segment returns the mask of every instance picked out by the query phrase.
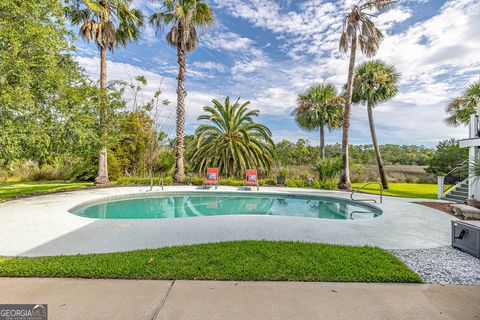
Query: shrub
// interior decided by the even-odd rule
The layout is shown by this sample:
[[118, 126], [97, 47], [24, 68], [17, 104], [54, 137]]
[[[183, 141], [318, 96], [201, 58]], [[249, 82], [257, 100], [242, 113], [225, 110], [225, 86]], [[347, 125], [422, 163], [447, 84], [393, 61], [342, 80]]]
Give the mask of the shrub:
[[193, 177], [192, 180], [192, 185], [198, 185], [196, 186], [203, 185], [204, 178], [198, 177]]
[[276, 180], [274, 179], [259, 179], [259, 185], [264, 186], [270, 185], [274, 185], [276, 184]]
[[173, 170], [175, 162], [175, 153], [173, 150], [169, 149], [165, 149], [160, 153], [157, 160], [155, 164], [155, 171], [160, 172], [166, 173], [170, 173]]
[[316, 164], [314, 168], [317, 173], [320, 180], [332, 179], [336, 177], [340, 173], [341, 167], [341, 160], [338, 158], [325, 158], [327, 159], [322, 159]]
[[468, 149], [460, 147], [457, 140], [453, 139], [450, 139], [439, 142], [436, 148], [436, 151], [432, 157], [428, 161], [428, 168], [425, 170], [436, 175], [440, 175], [445, 174], [450, 171], [459, 166], [460, 164], [468, 159]]
[[287, 167], [281, 167], [278, 171], [277, 175], [281, 177], [287, 177], [289, 173], [289, 171]]
[[229, 179], [220, 179], [219, 184], [221, 185], [238, 186], [243, 186], [245, 185], [245, 181], [241, 180]]
[[331, 190], [336, 190], [337, 188], [338, 183], [337, 179], [333, 178], [334, 179], [328, 179], [321, 181], [319, 181], [319, 187], [320, 189]]
[[[118, 179], [117, 179], [116, 183], [119, 185], [150, 185], [151, 181], [151, 177], [122, 177]], [[154, 185], [158, 185], [160, 184], [160, 180], [163, 179], [164, 181], [164, 185], [168, 185], [173, 183], [173, 178], [169, 176], [163, 178], [159, 177], [154, 177], [153, 179], [153, 183]]]
[[336, 178], [332, 178], [334, 179], [317, 180], [313, 180], [309, 183], [307, 180], [301, 179], [288, 179], [286, 182], [286, 186], [292, 188], [309, 188], [318, 189], [333, 190], [337, 189], [337, 182]]
[[108, 169], [109, 180], [113, 181], [117, 180], [120, 176], [120, 164], [117, 157], [114, 152], [109, 152], [107, 161]]

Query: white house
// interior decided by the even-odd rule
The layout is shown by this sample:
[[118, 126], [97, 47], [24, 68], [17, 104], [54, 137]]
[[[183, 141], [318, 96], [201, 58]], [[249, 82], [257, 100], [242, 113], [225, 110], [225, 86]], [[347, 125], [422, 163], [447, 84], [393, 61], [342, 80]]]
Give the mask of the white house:
[[[480, 179], [472, 178], [474, 175], [474, 170], [470, 160], [469, 165], [470, 170], [468, 177], [461, 181], [457, 181], [455, 186], [445, 192], [444, 187], [444, 177], [438, 177], [438, 198], [449, 200], [456, 202], [463, 202], [468, 198], [472, 198], [480, 200]], [[466, 139], [459, 140], [459, 145], [465, 148], [469, 148], [469, 159], [480, 159], [480, 122], [479, 118], [480, 112], [480, 108], [477, 109], [477, 114], [471, 116], [469, 124], [469, 137]]]

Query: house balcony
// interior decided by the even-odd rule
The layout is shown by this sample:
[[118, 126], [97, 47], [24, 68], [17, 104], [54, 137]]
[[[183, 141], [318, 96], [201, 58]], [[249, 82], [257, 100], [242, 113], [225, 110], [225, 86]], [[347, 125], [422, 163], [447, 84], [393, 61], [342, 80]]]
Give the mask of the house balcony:
[[459, 140], [459, 143], [460, 147], [470, 148], [471, 147], [479, 147], [480, 145], [480, 127], [479, 116], [475, 115], [470, 116], [469, 131], [469, 137], [470, 138], [466, 139]]

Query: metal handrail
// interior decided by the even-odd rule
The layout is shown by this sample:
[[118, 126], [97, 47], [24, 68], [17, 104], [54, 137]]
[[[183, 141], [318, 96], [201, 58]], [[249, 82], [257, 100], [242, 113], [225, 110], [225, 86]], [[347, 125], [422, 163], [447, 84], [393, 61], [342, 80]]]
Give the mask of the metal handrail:
[[352, 211], [350, 214], [350, 219], [353, 220], [354, 220], [353, 218], [353, 214], [360, 213], [370, 213], [369, 211], [365, 211], [355, 210], [357, 211]]
[[[160, 186], [163, 191], [164, 189], [164, 179], [162, 178], [160, 178], [159, 183], [159, 188]], [[150, 189], [147, 191], [152, 191], [154, 185], [153, 180], [154, 180], [153, 177], [151, 178]]]
[[[459, 170], [470, 160], [466, 159], [454, 168], [444, 175], [444, 179], [455, 172]], [[466, 179], [456, 181], [446, 189], [444, 187], [443, 193], [445, 194], [449, 192], [449, 190], [454, 188], [459, 182], [462, 183], [467, 180], [468, 180], [468, 176]], [[456, 179], [458, 178], [462, 179], [461, 178], [460, 174], [459, 176], [455, 177]]]
[[445, 195], [450, 192], [448, 191], [454, 188], [458, 185], [461, 185], [465, 183], [471, 179], [471, 177], [467, 177], [466, 179], [460, 181], [453, 184], [446, 189], [444, 190], [443, 194]]
[[350, 197], [352, 201], [371, 201], [375, 203], [377, 203], [378, 202], [374, 199], [354, 199], [353, 196], [356, 192], [357, 193], [365, 187], [369, 185], [376, 184], [378, 184], [380, 187], [380, 203], [383, 203], [383, 185], [379, 182], [368, 182], [359, 188], [351, 192]]
[[467, 159], [465, 160], [454, 168], [444, 175], [445, 177], [449, 175], [460, 168], [462, 166], [467, 163], [468, 163], [469, 159]]

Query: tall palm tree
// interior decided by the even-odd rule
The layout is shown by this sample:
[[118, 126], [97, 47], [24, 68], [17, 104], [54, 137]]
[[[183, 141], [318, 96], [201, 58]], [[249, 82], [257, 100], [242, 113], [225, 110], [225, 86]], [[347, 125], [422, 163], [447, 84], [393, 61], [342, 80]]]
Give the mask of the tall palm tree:
[[357, 46], [359, 43], [361, 52], [368, 57], [375, 56], [380, 44], [384, 37], [382, 33], [374, 24], [371, 19], [372, 15], [366, 12], [373, 9], [382, 10], [393, 5], [395, 1], [389, 0], [364, 0], [353, 7], [344, 20], [343, 29], [339, 44], [339, 48], [341, 52], [347, 53], [350, 47], [350, 56], [348, 74], [346, 98], [344, 113], [343, 131], [342, 140], [342, 169], [340, 174], [339, 189], [351, 190], [349, 163], [349, 135], [350, 119], [352, 96], [353, 76], [355, 65]]
[[195, 130], [196, 142], [196, 148], [192, 157], [195, 171], [202, 172], [208, 167], [218, 167], [224, 176], [240, 176], [246, 169], [255, 168], [263, 172], [269, 172], [273, 159], [273, 152], [274, 144], [271, 138], [271, 131], [265, 126], [254, 121], [254, 117], [259, 116], [259, 110], [248, 110], [249, 100], [241, 105], [238, 98], [232, 105], [228, 96], [223, 104], [216, 100], [212, 100], [213, 106], [204, 106], [204, 110], [207, 114], [200, 116], [197, 120], [209, 120], [209, 124], [202, 124]]
[[450, 115], [444, 120], [448, 125], [456, 127], [462, 125], [468, 125], [469, 123], [470, 116], [476, 113], [477, 109], [480, 105], [480, 80], [471, 84], [465, 92], [461, 96], [456, 98], [452, 100], [446, 108], [446, 112]]
[[108, 111], [107, 86], [107, 50], [113, 51], [116, 46], [121, 45], [125, 47], [129, 41], [138, 41], [139, 29], [143, 24], [143, 17], [141, 11], [131, 7], [133, 0], [72, 0], [70, 5], [67, 9], [67, 15], [70, 19], [73, 25], [80, 25], [80, 35], [88, 41], [94, 41], [97, 45], [100, 52], [100, 86], [102, 94], [102, 105], [100, 109], [100, 134], [103, 146], [101, 148], [99, 155], [98, 175], [95, 180], [95, 185], [109, 185], [107, 155], [107, 147], [106, 143], [108, 131], [107, 126]]
[[388, 65], [380, 60], [373, 60], [359, 65], [355, 70], [355, 74], [353, 83], [352, 98], [352, 103], [362, 103], [366, 104], [367, 108], [370, 130], [380, 176], [382, 185], [384, 189], [388, 189], [388, 183], [385, 172], [377, 139], [373, 114], [373, 108], [377, 105], [390, 99], [395, 96], [398, 91], [397, 85], [400, 75], [393, 65]]
[[326, 126], [330, 131], [336, 128], [340, 128], [342, 123], [343, 111], [343, 107], [345, 102], [344, 98], [337, 95], [337, 90], [333, 84], [320, 84], [313, 86], [297, 97], [297, 106], [293, 113], [297, 124], [302, 128], [308, 131], [316, 130], [318, 129], [320, 133], [320, 155], [321, 159], [325, 158], [325, 134], [324, 130]]
[[170, 30], [167, 34], [166, 39], [169, 44], [177, 50], [177, 54], [179, 69], [177, 80], [177, 99], [176, 140], [176, 163], [174, 177], [175, 182], [183, 182], [185, 177], [184, 166], [184, 140], [185, 118], [185, 99], [186, 95], [185, 80], [185, 73], [186, 53], [194, 51], [199, 41], [197, 28], [205, 28], [214, 24], [214, 18], [212, 10], [204, 0], [163, 0], [163, 4], [162, 11], [153, 14], [150, 18], [150, 22], [157, 30], [161, 30], [165, 26], [171, 26]]

